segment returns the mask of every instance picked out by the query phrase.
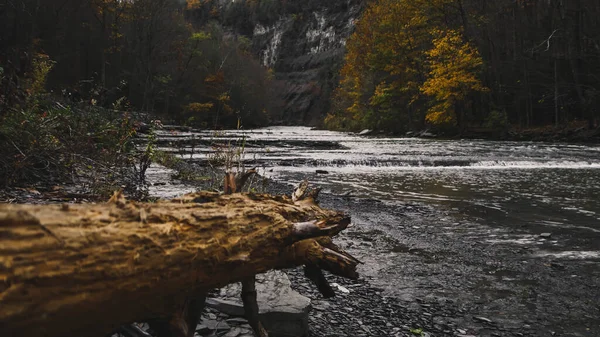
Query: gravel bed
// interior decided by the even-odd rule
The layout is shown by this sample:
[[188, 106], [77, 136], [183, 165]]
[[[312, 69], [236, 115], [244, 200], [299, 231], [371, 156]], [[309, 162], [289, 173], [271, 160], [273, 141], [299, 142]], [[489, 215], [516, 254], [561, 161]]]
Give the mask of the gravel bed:
[[334, 275], [327, 275], [328, 279], [336, 291], [336, 297], [324, 299], [313, 284], [304, 277], [302, 269], [286, 270], [292, 283], [292, 287], [305, 296], [311, 298], [313, 310], [309, 314], [310, 337], [355, 336], [463, 336], [468, 335], [468, 330], [460, 329], [454, 321], [454, 317], [462, 316], [462, 312], [450, 301], [444, 301], [443, 305], [419, 300], [409, 305], [403, 303], [392, 297], [387, 297], [383, 295], [381, 290], [371, 286], [368, 280], [360, 278], [354, 281], [341, 278]]

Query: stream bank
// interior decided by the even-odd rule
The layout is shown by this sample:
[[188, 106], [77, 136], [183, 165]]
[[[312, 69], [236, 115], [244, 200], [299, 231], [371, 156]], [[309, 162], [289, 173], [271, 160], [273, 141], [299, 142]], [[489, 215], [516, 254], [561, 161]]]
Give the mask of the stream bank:
[[[445, 230], [435, 225], [436, 221], [449, 215], [434, 209], [416, 204], [392, 205], [377, 200], [338, 196], [325, 193], [321, 197], [321, 206], [348, 212], [353, 220], [353, 226], [338, 238], [338, 244], [366, 263], [358, 268], [363, 278], [356, 285], [331, 276], [331, 280], [351, 289], [351, 294], [339, 294], [335, 299], [327, 300], [337, 313], [333, 315], [317, 310], [312, 313], [311, 322], [321, 322], [314, 336], [348, 336], [362, 330], [361, 323], [371, 332], [366, 336], [409, 336], [419, 329], [432, 336], [600, 336], [599, 304], [600, 268], [598, 263], [561, 255], [538, 256], [531, 248], [489, 244], [478, 239], [477, 228], [466, 223], [455, 226], [451, 235]], [[552, 246], [554, 241], [562, 239], [559, 234], [549, 238], [530, 236], [539, 248]], [[319, 301], [319, 296], [312, 287], [301, 286], [301, 293]], [[580, 246], [597, 246], [598, 237], [574, 243]], [[329, 321], [340, 322], [340, 326], [326, 327]], [[394, 235], [389, 234], [390, 227], [394, 228]], [[345, 334], [336, 333], [341, 328]]]
[[[220, 132], [218, 136], [200, 132], [194, 135], [205, 142], [225, 143], [243, 139], [247, 167], [258, 166], [270, 180], [267, 191], [271, 193], [290, 193], [292, 184], [304, 179], [323, 188], [321, 203], [323, 207], [345, 211], [351, 215], [354, 225], [338, 238], [339, 244], [366, 263], [359, 268], [367, 289], [347, 301], [341, 296], [332, 300], [343, 315], [345, 307], [351, 307], [353, 315], [311, 316], [314, 322], [339, 322], [333, 328], [318, 326], [323, 336], [347, 335], [361, 331], [360, 323], [377, 332], [369, 335], [411, 334], [420, 330], [435, 336], [469, 335], [480, 336], [600, 336], [599, 282], [600, 278], [600, 204], [596, 196], [600, 193], [600, 146], [582, 144], [535, 142], [368, 137], [297, 127], [273, 127], [255, 130], [233, 130]], [[176, 146], [178, 154], [194, 165], [203, 165], [210, 148], [190, 153], [189, 146]], [[173, 144], [180, 144], [195, 133], [191, 132], [166, 137]], [[386, 322], [368, 315], [374, 310], [384, 310]], [[353, 303], [362, 303], [363, 309], [353, 308]]]
[[[598, 147], [577, 145], [518, 142], [448, 141], [408, 139], [368, 139], [331, 133], [314, 132], [304, 128], [257, 130], [245, 135], [248, 166], [258, 166], [269, 179], [265, 191], [274, 194], [291, 194], [292, 184], [304, 178], [324, 188], [320, 199], [323, 207], [344, 211], [351, 215], [354, 225], [337, 238], [337, 243], [365, 263], [358, 268], [362, 278], [353, 283], [328, 275], [329, 279], [348, 290], [324, 301], [296, 270], [288, 271], [294, 288], [313, 299], [314, 307], [309, 317], [312, 336], [408, 336], [419, 334], [433, 336], [600, 336], [600, 229], [598, 225]], [[172, 178], [173, 171], [154, 166], [147, 172], [151, 193], [165, 198], [202, 188], [202, 183], [190, 186]], [[201, 167], [211, 148], [197, 148], [191, 153], [182, 145], [177, 153], [192, 167]], [[11, 198], [12, 202], [31, 202], [53, 193], [24, 189]], [[170, 135], [170, 142], [187, 141], [187, 134]], [[217, 141], [226, 142], [240, 137], [224, 133]], [[66, 202], [65, 198], [57, 197], [56, 202]]]

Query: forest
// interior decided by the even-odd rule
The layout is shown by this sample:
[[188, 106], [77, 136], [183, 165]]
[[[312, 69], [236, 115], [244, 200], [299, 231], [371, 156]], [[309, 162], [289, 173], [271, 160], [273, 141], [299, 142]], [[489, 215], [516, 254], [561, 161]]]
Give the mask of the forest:
[[[511, 126], [527, 127], [586, 122], [588, 127], [596, 126], [600, 68], [600, 29], [598, 25], [599, 3], [588, 0], [503, 0], [494, 2], [477, 0], [370, 0], [346, 46], [347, 51], [339, 76], [339, 85], [331, 100], [331, 108], [324, 120], [325, 127], [336, 129], [372, 128], [393, 131], [419, 130], [431, 126], [461, 130], [470, 126], [501, 128]], [[5, 113], [35, 93], [50, 91], [76, 101], [93, 101], [100, 106], [127, 105], [132, 110], [167, 116], [174, 121], [207, 127], [234, 126], [240, 118], [249, 127], [269, 124], [269, 115], [281, 106], [273, 94], [277, 87], [270, 70], [261, 65], [252, 46], [253, 23], [273, 22], [279, 16], [299, 12], [298, 2], [265, 0], [240, 1], [224, 4], [217, 1], [151, 0], [125, 1], [112, 0], [52, 1], [20, 0], [0, 4], [1, 31], [0, 40], [0, 108]]]
[[[206, 129], [247, 128], [302, 120], [281, 113], [286, 97], [273, 69], [259, 60], [261, 52], [252, 41], [255, 25], [270, 25], [284, 16], [295, 22], [312, 17], [310, 12], [321, 7], [318, 2], [251, 0], [230, 3], [214, 0], [83, 0], [7, 0], [0, 3], [0, 182], [7, 185], [28, 177], [45, 177], [54, 169], [62, 168], [72, 172], [75, 164], [117, 163], [127, 161], [140, 120], [154, 119]], [[365, 2], [362, 14], [354, 23], [354, 31], [345, 43], [345, 57], [318, 71], [328, 77], [320, 83], [294, 83], [298, 87], [310, 87], [314, 94], [323, 96], [326, 103], [318, 106], [322, 115], [320, 126], [330, 129], [355, 131], [367, 128], [397, 134], [433, 129], [438, 135], [463, 135], [475, 130], [484, 130], [483, 137], [536, 128], [587, 130], [598, 128], [600, 91], [600, 2], [588, 0], [374, 0]], [[341, 5], [330, 11], [349, 10]]]
[[[53, 1], [20, 0], [6, 2], [0, 6], [1, 35], [0, 40], [0, 65], [2, 69], [2, 111], [10, 110], [23, 96], [42, 89], [62, 93], [75, 101], [93, 101], [99, 106], [110, 107], [116, 103], [130, 105], [132, 110], [169, 116], [176, 120], [209, 127], [217, 125], [235, 125], [239, 116], [251, 126], [263, 125], [268, 121], [269, 97], [269, 70], [263, 68], [251, 54], [248, 38], [229, 35], [219, 23], [221, 13], [208, 11], [212, 17], [194, 19], [198, 3], [175, 0], [153, 0], [121, 1], [117, 0]], [[34, 88], [26, 82], [44, 81], [44, 88]]]
[[501, 130], [511, 127], [528, 128], [552, 125], [562, 127], [572, 124], [590, 128], [598, 127], [600, 88], [600, 2], [588, 0], [503, 0], [495, 1], [473, 0], [375, 0], [370, 2], [347, 45], [347, 52], [341, 72], [339, 86], [333, 97], [332, 108], [324, 121], [328, 128], [357, 130], [367, 128], [401, 132], [431, 127], [455, 133], [470, 128]]
[[278, 104], [272, 96], [272, 75], [251, 52], [249, 39], [228, 32], [221, 24], [226, 13], [219, 11], [216, 2], [189, 2], [177, 0], [142, 0], [132, 1], [110, 0], [9, 0], [0, 2], [0, 161], [0, 184], [11, 184], [24, 179], [47, 179], [50, 172], [73, 172], [75, 166], [126, 165], [134, 148], [133, 139], [140, 122], [158, 118], [167, 122], [211, 129], [259, 126], [269, 123], [269, 114]]

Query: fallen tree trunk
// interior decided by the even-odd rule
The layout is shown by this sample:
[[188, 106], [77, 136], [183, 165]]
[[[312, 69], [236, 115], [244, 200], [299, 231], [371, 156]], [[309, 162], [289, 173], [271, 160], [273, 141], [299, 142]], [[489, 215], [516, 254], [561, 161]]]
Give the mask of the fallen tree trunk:
[[350, 219], [340, 213], [318, 208], [311, 199], [295, 202], [286, 197], [246, 194], [221, 195], [205, 192], [156, 203], [127, 202], [119, 195], [106, 204], [56, 205], [0, 205], [0, 336], [101, 336], [128, 322], [168, 318], [189, 298], [202, 298], [208, 290], [251, 278], [256, 274], [272, 269], [307, 264], [355, 279], [357, 261], [331, 243], [330, 237], [346, 228]]

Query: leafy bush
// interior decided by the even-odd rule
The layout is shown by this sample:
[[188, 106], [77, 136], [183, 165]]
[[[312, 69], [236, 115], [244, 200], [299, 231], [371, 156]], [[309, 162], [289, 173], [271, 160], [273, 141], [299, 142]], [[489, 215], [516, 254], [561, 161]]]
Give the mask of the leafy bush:
[[132, 141], [135, 130], [131, 118], [125, 113], [90, 107], [83, 109], [73, 109], [57, 103], [51, 106], [10, 111], [0, 122], [0, 185], [9, 185], [34, 182], [43, 180], [60, 181], [89, 172], [101, 170], [113, 171], [116, 167], [129, 166], [134, 148]]
[[65, 103], [61, 103], [45, 91], [46, 80], [55, 63], [46, 54], [38, 53], [31, 58], [30, 70], [21, 77], [25, 97], [10, 104], [0, 116], [0, 186], [42, 183], [51, 184], [70, 182], [82, 183], [98, 194], [111, 194], [116, 188], [129, 187], [138, 190], [139, 180], [134, 177], [137, 159], [133, 137], [136, 133], [134, 122], [127, 112], [105, 109], [93, 105], [72, 107]]

